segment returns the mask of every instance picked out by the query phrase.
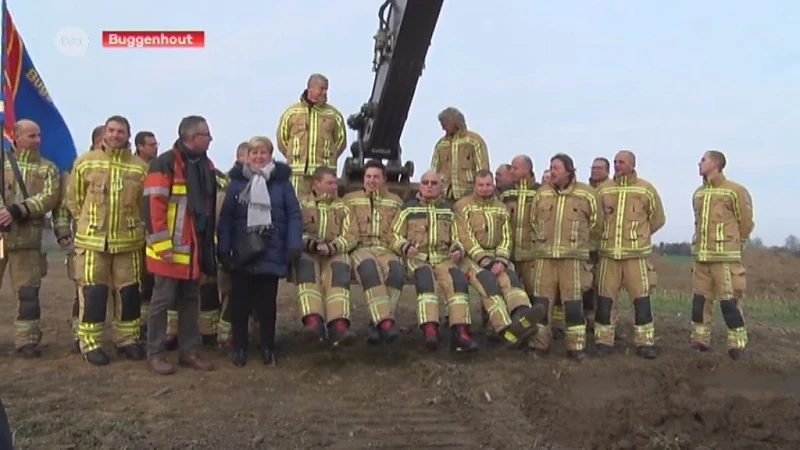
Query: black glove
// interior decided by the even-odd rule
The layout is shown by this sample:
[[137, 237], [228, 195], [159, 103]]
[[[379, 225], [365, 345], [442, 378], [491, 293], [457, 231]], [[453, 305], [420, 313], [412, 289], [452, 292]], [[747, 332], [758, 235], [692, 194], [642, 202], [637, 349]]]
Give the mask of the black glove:
[[301, 250], [299, 249], [288, 249], [286, 254], [288, 262], [292, 263], [301, 258]]
[[218, 261], [220, 266], [225, 273], [230, 273], [232, 266], [232, 257], [230, 253], [224, 253], [220, 252], [217, 256]]

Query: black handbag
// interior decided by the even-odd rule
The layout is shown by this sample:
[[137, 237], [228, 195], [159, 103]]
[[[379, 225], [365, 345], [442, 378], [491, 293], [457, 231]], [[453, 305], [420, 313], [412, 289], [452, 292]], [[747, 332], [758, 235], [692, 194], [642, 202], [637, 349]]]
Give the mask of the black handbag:
[[236, 267], [241, 267], [252, 263], [259, 259], [267, 250], [267, 240], [269, 236], [269, 231], [248, 231], [243, 238], [236, 240], [232, 253], [232, 264]]

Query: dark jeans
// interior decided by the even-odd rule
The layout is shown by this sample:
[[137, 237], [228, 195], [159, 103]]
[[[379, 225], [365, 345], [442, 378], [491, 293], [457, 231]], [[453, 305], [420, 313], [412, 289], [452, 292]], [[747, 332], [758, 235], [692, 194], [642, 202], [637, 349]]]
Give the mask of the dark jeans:
[[276, 307], [276, 301], [279, 282], [279, 277], [272, 275], [260, 274], [256, 275], [238, 271], [234, 271], [231, 275], [233, 288], [229, 302], [232, 330], [232, 344], [235, 350], [244, 350], [248, 349], [249, 333], [249, 318], [252, 312], [259, 323], [260, 341], [262, 349], [273, 350], [275, 346], [275, 338], [277, 314]]
[[167, 310], [172, 304], [177, 304], [178, 320], [178, 343], [181, 356], [191, 356], [197, 353], [202, 344], [202, 339], [199, 328], [199, 280], [181, 280], [155, 275], [147, 331], [147, 352], [150, 357], [164, 353], [167, 336]]

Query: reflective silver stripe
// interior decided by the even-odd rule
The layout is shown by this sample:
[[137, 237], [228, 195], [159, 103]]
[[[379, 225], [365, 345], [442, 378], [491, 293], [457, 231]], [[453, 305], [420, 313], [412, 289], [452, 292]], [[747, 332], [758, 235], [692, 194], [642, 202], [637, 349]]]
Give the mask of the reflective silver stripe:
[[173, 253], [191, 255], [191, 246], [186, 246], [180, 245], [182, 246], [173, 246], [173, 250], [172, 248]]
[[169, 231], [164, 231], [148, 235], [146, 239], [147, 240], [147, 244], [151, 246], [157, 243], [169, 239], [170, 235]]
[[177, 251], [174, 249], [182, 246], [183, 229], [185, 221], [185, 216], [187, 212], [187, 200], [185, 196], [173, 196], [169, 201], [177, 204], [177, 208], [175, 218], [175, 223], [173, 235], [173, 251]]
[[144, 189], [144, 196], [157, 195], [163, 196], [167, 196], [171, 194], [170, 193], [169, 189], [162, 187], [148, 187]]

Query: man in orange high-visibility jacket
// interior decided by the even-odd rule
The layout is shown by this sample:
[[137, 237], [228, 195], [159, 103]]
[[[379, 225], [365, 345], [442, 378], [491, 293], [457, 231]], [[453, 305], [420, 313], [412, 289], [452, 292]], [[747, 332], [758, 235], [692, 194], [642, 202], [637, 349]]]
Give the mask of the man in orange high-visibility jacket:
[[217, 185], [215, 181], [215, 168], [206, 153], [212, 139], [207, 121], [200, 116], [188, 116], [181, 121], [178, 132], [179, 138], [171, 149], [158, 156], [151, 164], [145, 184], [147, 243], [146, 250], [147, 270], [154, 275], [154, 287], [148, 322], [148, 355], [150, 371], [164, 376], [174, 372], [174, 366], [164, 358], [167, 329], [167, 309], [173, 301], [177, 302], [180, 355], [179, 360], [181, 365], [204, 371], [214, 370], [214, 366], [200, 358], [197, 352], [202, 343], [198, 321], [199, 281], [202, 275], [213, 277], [217, 271], [214, 240]]

